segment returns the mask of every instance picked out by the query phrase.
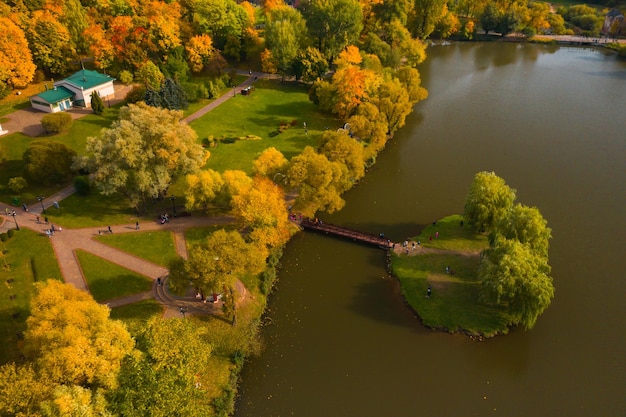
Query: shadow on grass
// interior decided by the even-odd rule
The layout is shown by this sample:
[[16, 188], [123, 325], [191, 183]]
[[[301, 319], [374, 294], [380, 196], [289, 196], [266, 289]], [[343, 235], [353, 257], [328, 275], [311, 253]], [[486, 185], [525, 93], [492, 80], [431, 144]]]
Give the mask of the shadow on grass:
[[143, 292], [150, 290], [152, 283], [150, 279], [139, 276], [135, 274], [130, 273], [126, 274], [121, 274], [114, 276], [110, 276], [104, 279], [92, 278], [88, 280], [89, 289], [96, 301], [100, 302]]

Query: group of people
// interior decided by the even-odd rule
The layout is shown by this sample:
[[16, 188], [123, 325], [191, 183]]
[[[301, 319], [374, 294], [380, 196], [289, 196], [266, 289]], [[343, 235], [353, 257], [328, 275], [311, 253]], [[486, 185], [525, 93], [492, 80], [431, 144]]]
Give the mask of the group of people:
[[[54, 225], [55, 224], [51, 224], [50, 227], [50, 229], [46, 229], [45, 231], [46, 235], [50, 238], [53, 236], [56, 231], [60, 232], [62, 231], [62, 227], [59, 226], [57, 229]], [[46, 217], [46, 224], [48, 224], [48, 221]]]
[[169, 223], [169, 215], [166, 213], [162, 213], [160, 216], [161, 225], [162, 224]]

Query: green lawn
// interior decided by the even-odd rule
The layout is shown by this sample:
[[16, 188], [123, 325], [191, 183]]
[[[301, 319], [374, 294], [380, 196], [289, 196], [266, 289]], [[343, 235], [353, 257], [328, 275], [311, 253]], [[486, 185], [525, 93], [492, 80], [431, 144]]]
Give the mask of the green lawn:
[[[460, 215], [451, 215], [440, 220], [433, 224], [429, 225], [417, 236], [412, 239], [416, 241], [419, 240], [424, 247], [442, 249], [461, 251], [480, 252], [488, 246], [487, 236], [474, 233], [470, 228], [460, 226], [462, 218]], [[436, 238], [438, 232], [439, 238]]]
[[110, 316], [112, 319], [121, 320], [125, 322], [131, 334], [153, 316], [163, 314], [163, 306], [153, 299], [148, 299], [135, 303], [115, 308], [112, 308]]
[[76, 254], [88, 285], [90, 292], [95, 300], [99, 302], [143, 292], [150, 290], [153, 280], [129, 270], [89, 253], [78, 250]]
[[13, 361], [18, 361], [21, 354], [19, 350], [21, 333], [26, 329], [26, 319], [30, 313], [30, 301], [33, 290], [33, 283], [50, 279], [62, 280], [61, 274], [48, 238], [45, 236], [26, 229], [15, 232], [13, 237], [0, 244], [5, 256], [3, 261], [0, 261], [0, 286], [2, 287], [0, 299], [0, 333], [3, 341], [0, 345], [0, 364]]
[[[255, 83], [253, 93], [248, 96], [239, 95], [227, 101], [203, 117], [191, 123], [192, 128], [197, 132], [200, 140], [211, 136], [215, 138], [254, 135], [261, 137], [261, 140], [243, 140], [230, 144], [221, 143], [216, 147], [210, 148], [211, 156], [206, 167], [222, 172], [227, 169], [239, 169], [251, 173], [252, 162], [260, 152], [269, 147], [274, 147], [281, 151], [288, 159], [300, 153], [306, 145], [315, 146], [317, 138], [326, 128], [337, 129], [341, 123], [317, 111], [315, 106], [308, 98], [308, 87], [295, 83], [284, 83], [274, 80], [260, 80]], [[281, 123], [290, 123], [294, 121], [295, 125], [276, 136], [270, 136], [271, 132], [277, 131]], [[307, 122], [308, 136], [304, 133], [303, 122]]]
[[159, 265], [167, 267], [171, 261], [177, 257], [173, 233], [169, 231], [155, 231], [141, 232], [133, 233], [115, 234], [109, 235], [109, 234], [97, 237], [96, 239], [106, 244], [117, 248]]
[[[469, 228], [460, 226], [461, 216], [449, 216], [426, 228], [415, 240], [420, 240], [425, 248], [431, 248], [435, 251], [414, 255], [412, 251], [409, 256], [402, 254], [392, 256], [392, 267], [394, 275], [399, 279], [403, 296], [419, 316], [424, 324], [430, 327], [455, 332], [461, 331], [474, 335], [491, 336], [508, 331], [506, 315], [498, 309], [479, 302], [480, 284], [477, 273], [480, 262], [480, 251], [488, 247], [485, 236], [474, 234]], [[432, 292], [430, 298], [427, 297], [427, 289], [430, 285]], [[435, 239], [436, 232], [439, 232], [439, 237]], [[445, 271], [448, 266], [451, 273]]]

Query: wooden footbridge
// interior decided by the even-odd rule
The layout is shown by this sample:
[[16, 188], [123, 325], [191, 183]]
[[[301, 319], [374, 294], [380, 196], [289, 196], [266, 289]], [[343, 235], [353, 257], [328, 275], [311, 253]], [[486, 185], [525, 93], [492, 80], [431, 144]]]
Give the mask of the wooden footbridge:
[[303, 218], [299, 223], [302, 228], [334, 236], [350, 239], [354, 241], [379, 247], [383, 249], [387, 249], [393, 246], [393, 243], [382, 235], [378, 236], [357, 231], [316, 220]]

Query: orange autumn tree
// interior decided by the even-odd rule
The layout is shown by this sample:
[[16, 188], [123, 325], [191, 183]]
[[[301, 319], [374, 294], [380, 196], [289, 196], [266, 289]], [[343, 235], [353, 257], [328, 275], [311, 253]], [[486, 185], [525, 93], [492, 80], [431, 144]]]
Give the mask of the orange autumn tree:
[[89, 46], [88, 47], [91, 54], [94, 58], [94, 62], [97, 67], [101, 69], [105, 69], [111, 66], [115, 58], [115, 51], [113, 45], [108, 37], [106, 32], [100, 24], [93, 24], [86, 28], [83, 34]]
[[23, 30], [8, 17], [0, 17], [0, 27], [4, 28], [0, 32], [0, 91], [3, 83], [12, 88], [24, 88], [32, 81], [36, 68]]
[[369, 100], [372, 94], [382, 82], [381, 76], [370, 70], [361, 68], [359, 65], [363, 61], [357, 46], [350, 46], [343, 50], [339, 55], [336, 61], [338, 68], [332, 80], [332, 85], [336, 93], [333, 111], [344, 120], [354, 112], [361, 102]]
[[214, 54], [213, 42], [210, 36], [206, 34], [203, 34], [192, 37], [188, 42], [185, 47], [187, 54], [189, 65], [192, 72], [197, 73], [202, 71]]

